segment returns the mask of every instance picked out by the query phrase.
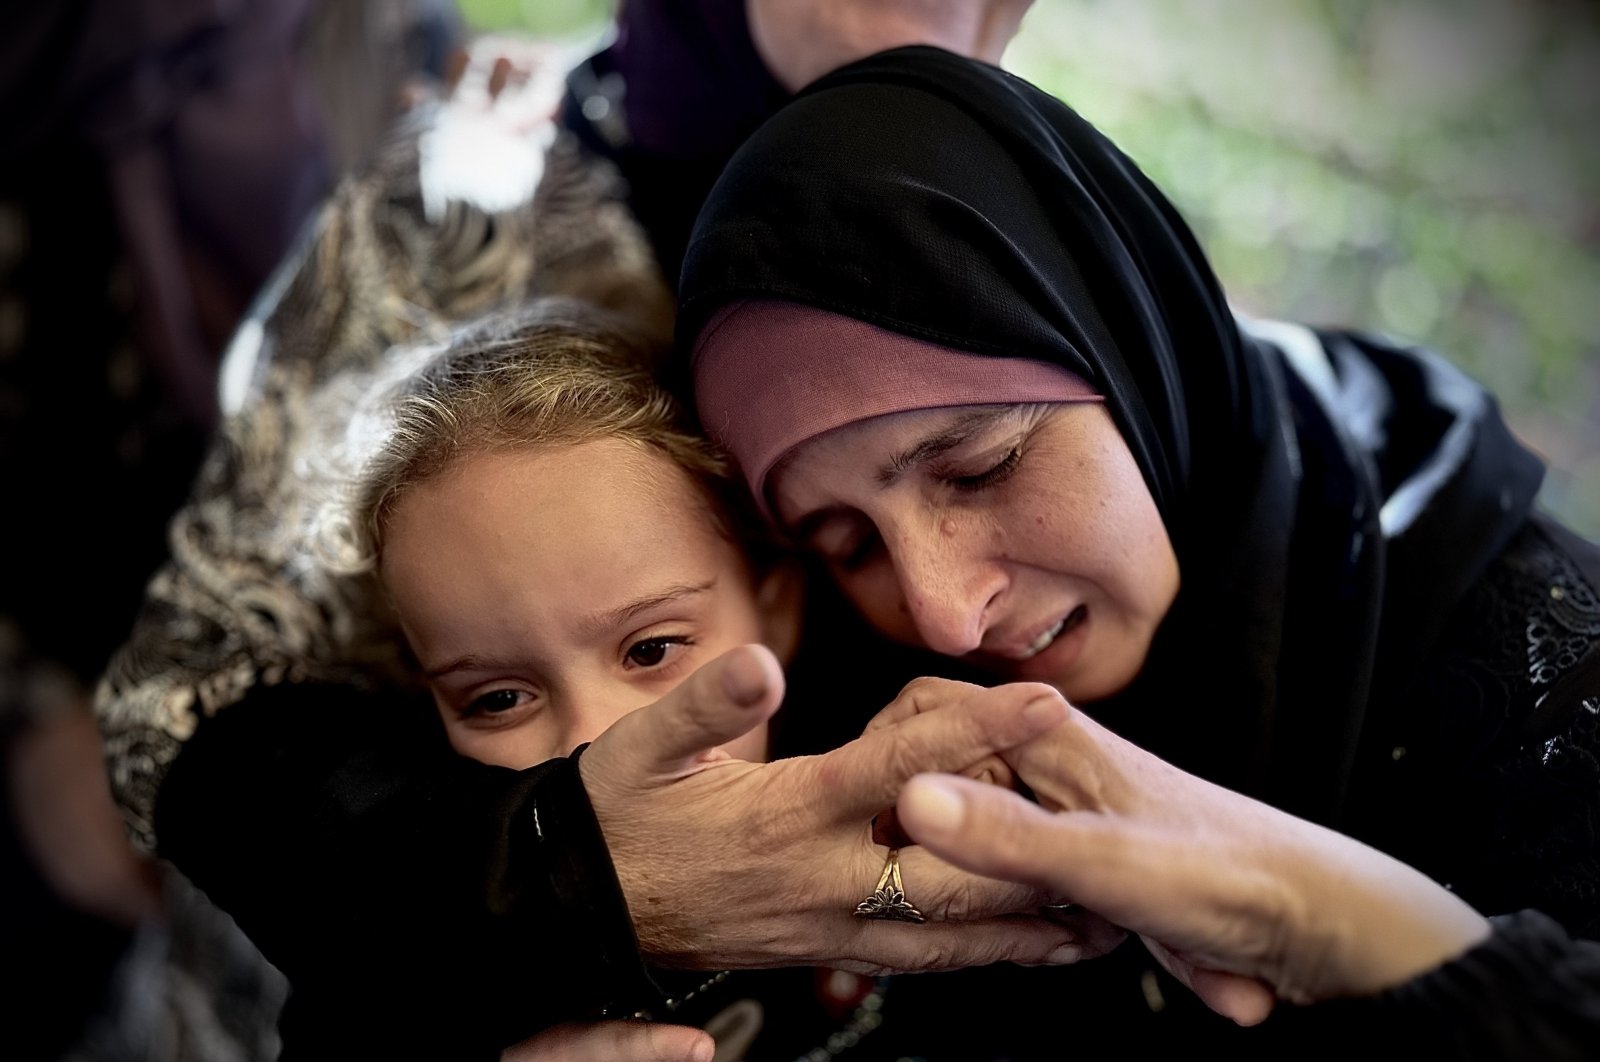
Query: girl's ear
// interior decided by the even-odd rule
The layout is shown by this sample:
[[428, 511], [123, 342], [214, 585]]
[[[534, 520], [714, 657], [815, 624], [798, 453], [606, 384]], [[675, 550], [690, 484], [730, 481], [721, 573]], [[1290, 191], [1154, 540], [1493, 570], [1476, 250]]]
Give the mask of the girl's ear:
[[762, 641], [785, 667], [790, 663], [798, 647], [803, 622], [805, 581], [802, 566], [796, 560], [783, 560], [774, 565], [760, 580], [756, 593], [756, 601], [762, 621]]

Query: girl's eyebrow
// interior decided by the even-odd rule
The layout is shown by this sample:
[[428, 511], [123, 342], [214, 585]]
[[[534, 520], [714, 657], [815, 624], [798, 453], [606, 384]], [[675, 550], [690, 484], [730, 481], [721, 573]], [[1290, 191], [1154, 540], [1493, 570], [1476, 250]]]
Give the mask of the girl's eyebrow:
[[700, 584], [680, 584], [634, 600], [616, 608], [595, 613], [578, 622], [577, 629], [582, 637], [593, 637], [615, 628], [643, 613], [664, 605], [709, 592], [714, 589], [718, 577], [714, 577]]
[[[595, 613], [579, 621], [578, 629], [582, 637], [596, 637], [643, 613], [661, 606], [710, 592], [716, 586], [717, 576], [702, 583], [676, 585], [627, 603], [617, 608]], [[510, 671], [526, 664], [485, 657], [475, 653], [466, 653], [437, 667], [425, 670], [424, 674], [427, 679], [434, 680], [455, 672], [496, 671]]]
[[488, 658], [472, 653], [468, 653], [439, 666], [424, 671], [424, 677], [431, 681], [455, 672], [498, 671], [511, 670], [516, 666], [509, 662]]
[[996, 422], [1010, 416], [1015, 409], [1011, 406], [997, 406], [963, 414], [950, 424], [894, 455], [874, 474], [879, 487], [891, 487], [906, 471], [932, 460], [963, 444]]

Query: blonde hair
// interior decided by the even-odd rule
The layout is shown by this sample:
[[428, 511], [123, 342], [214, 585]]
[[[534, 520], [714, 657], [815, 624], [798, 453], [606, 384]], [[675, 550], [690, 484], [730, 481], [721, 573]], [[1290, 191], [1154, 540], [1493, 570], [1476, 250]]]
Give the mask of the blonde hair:
[[720, 530], [731, 537], [747, 535], [753, 528], [727, 458], [699, 434], [684, 408], [656, 379], [661, 346], [626, 327], [618, 318], [580, 302], [546, 298], [513, 315], [493, 318], [459, 334], [391, 398], [392, 429], [363, 474], [355, 514], [364, 552], [371, 563], [380, 562], [387, 524], [407, 491], [464, 459], [475, 455], [608, 438], [628, 441], [669, 458], [701, 487]]

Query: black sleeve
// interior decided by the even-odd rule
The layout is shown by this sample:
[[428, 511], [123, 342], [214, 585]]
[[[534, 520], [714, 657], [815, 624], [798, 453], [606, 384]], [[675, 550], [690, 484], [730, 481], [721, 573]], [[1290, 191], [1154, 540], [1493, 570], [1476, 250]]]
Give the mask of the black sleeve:
[[1533, 519], [1469, 595], [1422, 691], [1428, 708], [1396, 739], [1395, 776], [1404, 781], [1374, 805], [1410, 836], [1409, 849], [1397, 837], [1382, 843], [1492, 917], [1490, 940], [1460, 958], [1372, 999], [1309, 1008], [1317, 1036], [1300, 1042], [1338, 1044], [1345, 1053], [1382, 1047], [1386, 1055], [1457, 1059], [1600, 1059], [1600, 589], [1600, 550], [1542, 517]]
[[559, 1020], [627, 1014], [658, 999], [639, 960], [632, 926], [608, 853], [578, 775], [576, 758], [554, 760], [520, 772], [466, 761], [449, 750], [428, 706], [410, 700], [357, 693], [343, 687], [292, 684], [262, 689], [203, 723], [169, 770], [155, 808], [162, 853], [228, 912], [291, 982], [293, 994], [283, 1020], [285, 1057], [370, 1057], [392, 1048], [407, 1057], [496, 1057], [499, 1049]]
[[1273, 1018], [1281, 1036], [1272, 1043], [1290, 1058], [1421, 1058], [1459, 1062], [1505, 1062], [1524, 1059], [1545, 1062], [1586, 1062], [1600, 1057], [1600, 943], [1572, 939], [1557, 922], [1535, 911], [1491, 918], [1493, 932], [1486, 941], [1459, 958], [1375, 997], [1325, 1003]]
[[1378, 1021], [1404, 1031], [1420, 1057], [1460, 1059], [1537, 1059], [1559, 1062], [1600, 1059], [1600, 943], [1571, 939], [1558, 923], [1535, 911], [1492, 918], [1494, 929], [1490, 939], [1461, 958], [1386, 993], [1375, 1002]]

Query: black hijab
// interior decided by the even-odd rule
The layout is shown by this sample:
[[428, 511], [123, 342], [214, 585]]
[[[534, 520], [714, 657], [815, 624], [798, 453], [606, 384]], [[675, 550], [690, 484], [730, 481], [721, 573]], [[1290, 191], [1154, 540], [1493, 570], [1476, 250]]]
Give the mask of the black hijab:
[[1350, 777], [1387, 731], [1373, 720], [1401, 713], [1413, 667], [1440, 632], [1446, 614], [1526, 519], [1543, 469], [1507, 432], [1489, 396], [1435, 356], [1363, 334], [1282, 329], [1271, 339], [1238, 324], [1194, 236], [1165, 196], [1111, 143], [1063, 103], [1012, 75], [936, 49], [915, 47], [875, 55], [817, 81], [760, 129], [733, 158], [702, 210], [684, 263], [679, 329], [685, 350], [718, 307], [753, 296], [799, 301], [962, 351], [1058, 362], [1097, 385], [1142, 471], [1177, 551], [1183, 587], [1134, 686], [1092, 710], [1120, 732], [1189, 769], [1326, 822], [1335, 818]]

